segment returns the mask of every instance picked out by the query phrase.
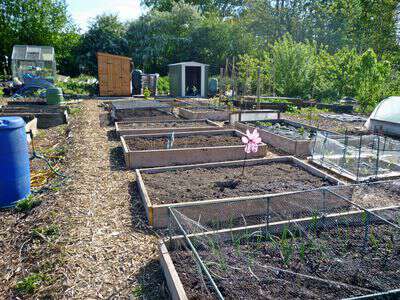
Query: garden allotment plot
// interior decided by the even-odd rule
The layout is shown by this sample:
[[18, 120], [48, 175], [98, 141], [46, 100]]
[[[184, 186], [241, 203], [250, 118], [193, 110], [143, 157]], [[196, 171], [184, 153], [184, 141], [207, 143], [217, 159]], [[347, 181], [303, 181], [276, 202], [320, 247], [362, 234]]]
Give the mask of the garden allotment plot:
[[[400, 286], [399, 260], [400, 246], [400, 210], [398, 205], [366, 209], [353, 202], [354, 190], [362, 191], [368, 185], [327, 187], [302, 193], [304, 197], [294, 194], [285, 196], [291, 209], [283, 210], [277, 204], [281, 200], [271, 197], [270, 204], [262, 213], [266, 220], [256, 225], [239, 227], [226, 224], [221, 230], [216, 230], [212, 222], [203, 222], [201, 218], [191, 218], [184, 214], [180, 207], [170, 208], [170, 227], [171, 237], [161, 244], [161, 262], [173, 297], [177, 299], [194, 298], [199, 297], [209, 299], [238, 299], [242, 298], [261, 299], [336, 299], [386, 293], [398, 294]], [[398, 182], [374, 183], [374, 188], [378, 190], [398, 186]], [[322, 204], [330, 194], [330, 208]], [[300, 206], [303, 211], [302, 217], [297, 215]], [[319, 210], [315, 203], [320, 201]], [[400, 199], [397, 191], [397, 204]]]
[[[198, 211], [202, 212], [202, 221], [218, 219], [222, 222], [228, 222], [232, 219], [241, 219], [256, 215], [264, 209], [266, 202], [262, 200], [272, 194], [284, 194], [289, 192], [312, 189], [324, 186], [342, 184], [339, 180], [293, 157], [281, 157], [277, 158], [252, 159], [245, 161], [219, 162], [215, 163], [143, 169], [136, 170], [138, 188], [143, 202], [150, 225], [157, 227], [164, 227], [168, 225], [168, 207], [188, 207], [185, 211], [190, 217], [198, 215]], [[246, 201], [251, 199], [255, 201]]]

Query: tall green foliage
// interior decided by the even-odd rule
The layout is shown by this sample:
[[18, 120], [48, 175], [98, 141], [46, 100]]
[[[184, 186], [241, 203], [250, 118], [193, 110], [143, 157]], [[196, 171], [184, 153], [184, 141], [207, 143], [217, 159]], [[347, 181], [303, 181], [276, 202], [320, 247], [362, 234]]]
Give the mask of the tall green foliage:
[[316, 45], [310, 42], [300, 43], [294, 41], [291, 36], [287, 35], [280, 40], [274, 43], [271, 48], [271, 59], [272, 65], [271, 74], [275, 91], [279, 95], [292, 96], [309, 97], [313, 97], [313, 85], [315, 77], [315, 69], [317, 58], [317, 52]]

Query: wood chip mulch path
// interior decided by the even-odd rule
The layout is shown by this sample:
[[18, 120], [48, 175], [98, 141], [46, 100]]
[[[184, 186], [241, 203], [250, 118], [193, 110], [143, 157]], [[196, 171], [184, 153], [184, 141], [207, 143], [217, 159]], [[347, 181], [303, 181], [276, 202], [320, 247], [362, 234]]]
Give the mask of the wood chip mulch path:
[[66, 298], [83, 299], [95, 298], [100, 299], [136, 297], [141, 297], [159, 299], [165, 297], [165, 290], [159, 265], [157, 261], [158, 257], [157, 246], [157, 236], [147, 227], [142, 207], [135, 195], [134, 173], [124, 169], [122, 152], [119, 141], [113, 137], [112, 130], [108, 127], [102, 126], [105, 112], [98, 105], [97, 101], [85, 101], [84, 108], [80, 121], [77, 125], [73, 148], [74, 153], [70, 160], [73, 180], [67, 196], [68, 210], [68, 218], [70, 223], [69, 240], [65, 248], [65, 290], [63, 296]]

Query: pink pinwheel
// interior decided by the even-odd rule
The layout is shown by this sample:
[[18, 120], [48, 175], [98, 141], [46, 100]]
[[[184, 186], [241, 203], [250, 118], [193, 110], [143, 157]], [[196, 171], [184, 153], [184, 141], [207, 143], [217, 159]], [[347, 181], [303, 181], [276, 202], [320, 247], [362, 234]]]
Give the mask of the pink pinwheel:
[[261, 142], [261, 138], [259, 136], [257, 129], [254, 129], [253, 133], [249, 133], [251, 132], [248, 130], [246, 132], [246, 136], [244, 136], [242, 137], [242, 141], [245, 145], [245, 152], [248, 154], [252, 152], [255, 153], [258, 151], [258, 147]]

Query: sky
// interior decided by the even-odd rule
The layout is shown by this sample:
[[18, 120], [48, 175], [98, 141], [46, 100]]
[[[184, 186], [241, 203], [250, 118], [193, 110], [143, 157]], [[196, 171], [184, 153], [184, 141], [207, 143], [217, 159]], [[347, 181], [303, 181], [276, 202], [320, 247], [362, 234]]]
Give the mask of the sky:
[[77, 25], [81, 28], [83, 32], [86, 31], [89, 21], [93, 18], [100, 14], [105, 13], [117, 13], [123, 21], [136, 19], [142, 14], [143, 10], [140, 6], [140, 0], [73, 0], [66, 0], [68, 7], [69, 12]]

